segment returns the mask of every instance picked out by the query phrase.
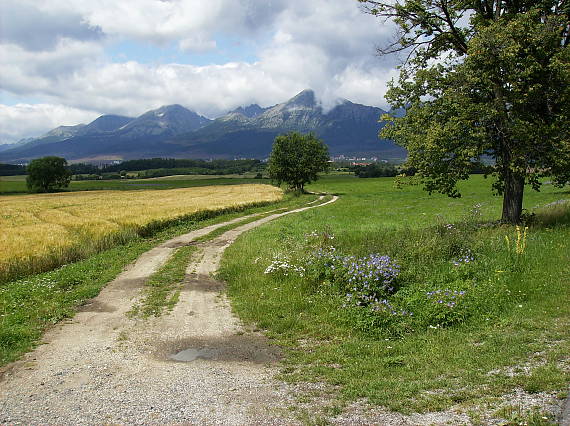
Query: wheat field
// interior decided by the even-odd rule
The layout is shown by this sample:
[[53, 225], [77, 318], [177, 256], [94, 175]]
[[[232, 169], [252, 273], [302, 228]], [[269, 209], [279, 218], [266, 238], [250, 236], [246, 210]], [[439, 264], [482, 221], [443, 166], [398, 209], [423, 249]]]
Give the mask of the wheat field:
[[282, 197], [282, 192], [277, 188], [267, 185], [229, 185], [165, 190], [107, 191], [76, 192], [14, 196], [0, 196], [0, 281], [22, 272], [39, 272], [85, 256], [137, 235], [144, 227], [206, 210], [216, 210], [254, 203], [276, 201]]

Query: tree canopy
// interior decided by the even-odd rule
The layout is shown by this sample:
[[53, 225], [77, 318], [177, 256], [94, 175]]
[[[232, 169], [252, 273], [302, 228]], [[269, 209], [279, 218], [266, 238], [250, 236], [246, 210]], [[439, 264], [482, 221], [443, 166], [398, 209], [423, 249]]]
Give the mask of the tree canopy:
[[48, 156], [38, 159], [32, 160], [27, 167], [28, 176], [26, 181], [28, 188], [31, 192], [53, 192], [68, 186], [71, 178], [71, 174], [67, 167], [67, 162], [64, 158], [53, 156]]
[[274, 141], [268, 164], [268, 169], [269, 177], [280, 185], [286, 183], [289, 189], [303, 191], [305, 184], [310, 183], [318, 179], [318, 173], [328, 171], [330, 166], [328, 149], [322, 140], [318, 139], [314, 134], [303, 134], [296, 132], [291, 132], [286, 134], [277, 136]]
[[538, 191], [543, 176], [551, 176], [554, 183], [562, 186], [570, 180], [569, 110], [570, 106], [570, 2], [563, 0], [409, 0], [392, 2], [359, 0], [370, 14], [396, 22], [399, 29], [398, 36], [393, 43], [379, 50], [381, 54], [401, 52], [408, 56], [401, 68], [399, 79], [390, 85], [387, 98], [393, 107], [406, 107], [407, 113], [403, 118], [387, 117], [392, 122], [383, 129], [381, 136], [392, 139], [409, 150], [408, 165], [416, 169], [428, 191], [438, 191], [453, 196], [460, 196], [455, 183], [467, 178], [473, 162], [491, 158], [494, 162], [486, 171], [495, 178], [494, 189], [503, 196], [502, 221], [514, 223], [520, 220], [525, 182]]

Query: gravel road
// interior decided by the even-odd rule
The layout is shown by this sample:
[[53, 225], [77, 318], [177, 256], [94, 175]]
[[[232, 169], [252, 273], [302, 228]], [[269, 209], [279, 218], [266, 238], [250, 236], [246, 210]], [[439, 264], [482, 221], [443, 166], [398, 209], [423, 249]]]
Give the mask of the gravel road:
[[[294, 423], [284, 406], [288, 398], [286, 386], [274, 380], [275, 362], [280, 358], [279, 349], [271, 346], [262, 335], [246, 331], [232, 314], [229, 304], [221, 291], [223, 284], [212, 279], [211, 274], [217, 270], [223, 252], [241, 233], [284, 215], [322, 206], [335, 201], [336, 196], [330, 201], [268, 216], [235, 228], [208, 242], [199, 244], [199, 254], [189, 266], [180, 300], [171, 314], [145, 320], [130, 319], [125, 314], [136, 302], [145, 280], [164, 264], [176, 248], [185, 245], [217, 228], [243, 220], [243, 217], [195, 231], [169, 241], [145, 253], [70, 320], [48, 331], [44, 337], [42, 345], [6, 369], [0, 383], [0, 422], [10, 424], [79, 424], [120, 423], [137, 424], [182, 423], [217, 424], [271, 424]], [[171, 358], [182, 351], [181, 358], [199, 357], [191, 362], [177, 361]]]

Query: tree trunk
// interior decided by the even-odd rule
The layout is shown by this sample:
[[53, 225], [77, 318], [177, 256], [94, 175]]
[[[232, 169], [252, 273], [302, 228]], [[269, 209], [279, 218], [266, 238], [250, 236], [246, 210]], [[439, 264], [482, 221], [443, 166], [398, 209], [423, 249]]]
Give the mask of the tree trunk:
[[524, 176], [516, 174], [509, 170], [505, 175], [503, 199], [502, 222], [507, 223], [515, 224], [519, 223], [521, 218], [524, 189]]

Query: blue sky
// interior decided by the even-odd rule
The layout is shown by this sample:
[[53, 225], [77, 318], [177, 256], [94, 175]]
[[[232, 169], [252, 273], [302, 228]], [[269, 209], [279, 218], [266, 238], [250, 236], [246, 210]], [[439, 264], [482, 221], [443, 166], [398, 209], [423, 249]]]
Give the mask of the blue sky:
[[212, 119], [241, 105], [256, 103], [266, 106], [285, 101], [303, 89], [312, 88], [326, 108], [341, 97], [364, 104], [387, 107], [384, 97], [387, 82], [397, 75], [395, 58], [378, 58], [374, 49], [393, 36], [393, 28], [364, 13], [356, 0], [208, 0], [49, 0], [2, 0], [0, 14], [0, 143], [14, 142], [24, 137], [37, 136], [57, 126], [85, 123], [107, 113], [135, 116], [162, 105], [178, 103]]
[[252, 63], [259, 60], [255, 44], [250, 41], [222, 36], [217, 36], [213, 39], [217, 48], [201, 52], [187, 52], [180, 49], [176, 42], [170, 42], [163, 45], [158, 45], [151, 42], [142, 42], [131, 40], [124, 40], [113, 43], [106, 47], [105, 52], [112, 62], [134, 61], [146, 64], [172, 63], [202, 66], [232, 62], [247, 62]]

